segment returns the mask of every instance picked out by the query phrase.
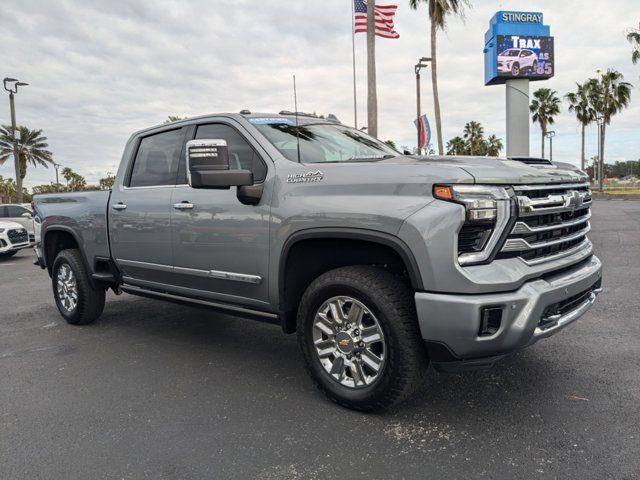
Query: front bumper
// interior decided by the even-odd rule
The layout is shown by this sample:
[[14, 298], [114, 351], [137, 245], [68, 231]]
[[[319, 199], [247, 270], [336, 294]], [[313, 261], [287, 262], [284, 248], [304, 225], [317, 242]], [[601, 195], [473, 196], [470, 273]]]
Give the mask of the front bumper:
[[4, 253], [18, 250], [26, 248], [30, 246], [29, 242], [15, 243], [11, 243], [7, 236], [0, 239], [0, 253]]
[[[526, 283], [516, 291], [503, 293], [472, 295], [417, 292], [415, 296], [418, 319], [422, 337], [426, 342], [434, 364], [443, 369], [458, 369], [479, 368], [489, 366], [508, 352], [533, 344], [538, 340], [552, 335], [579, 318], [590, 308], [600, 290], [602, 264], [597, 257], [591, 255], [589, 259], [571, 268]], [[480, 336], [481, 312], [485, 307], [500, 308], [502, 313], [499, 328], [493, 335]], [[575, 298], [568, 311], [563, 311], [561, 315], [548, 315], [547, 307]]]

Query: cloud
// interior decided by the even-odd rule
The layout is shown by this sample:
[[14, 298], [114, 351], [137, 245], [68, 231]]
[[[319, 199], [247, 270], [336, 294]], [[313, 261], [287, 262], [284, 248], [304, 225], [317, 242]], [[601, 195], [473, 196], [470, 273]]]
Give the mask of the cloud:
[[[116, 169], [126, 139], [133, 131], [163, 122], [167, 115], [195, 115], [248, 108], [255, 111], [293, 110], [292, 75], [297, 74], [299, 110], [334, 113], [346, 123], [353, 124], [350, 4], [348, 0], [263, 0], [172, 1], [118, 0], [109, 2], [4, 0], [0, 26], [0, 41], [3, 47], [3, 76], [13, 76], [31, 83], [16, 96], [19, 123], [45, 130], [56, 161], [83, 174], [91, 183]], [[544, 85], [564, 93], [599, 69], [613, 67], [622, 71], [630, 82], [640, 84], [640, 68], [630, 63], [630, 47], [623, 35], [638, 22], [628, 14], [637, 10], [637, 0], [610, 2], [536, 1], [556, 39], [556, 77], [548, 82], [531, 83], [532, 90]], [[486, 131], [505, 137], [504, 86], [483, 87], [483, 37], [497, 2], [476, 2], [463, 21], [450, 19], [447, 31], [438, 36], [439, 76], [445, 140], [459, 133], [468, 120], [482, 121]], [[414, 141], [415, 83], [412, 66], [418, 58], [429, 54], [428, 26], [425, 6], [414, 12], [404, 0], [399, 3], [396, 25], [401, 39], [377, 41], [379, 137], [412, 146]], [[607, 160], [638, 158], [640, 143], [640, 102], [635, 89], [630, 108], [614, 119], [607, 136]], [[578, 162], [579, 130], [566, 108], [555, 126], [554, 157], [560, 160]], [[365, 35], [356, 36], [358, 104], [360, 126], [366, 122], [366, 68]], [[54, 169], [30, 169], [27, 186], [54, 180]], [[423, 109], [433, 118], [429, 71], [423, 72]], [[504, 9], [530, 10], [530, 2], [504, 0]], [[535, 154], [539, 148], [539, 130], [532, 125], [531, 151]], [[9, 123], [8, 102], [0, 106], [0, 122]], [[588, 155], [595, 153], [595, 129], [590, 129]], [[12, 163], [0, 167], [0, 175], [13, 176]]]

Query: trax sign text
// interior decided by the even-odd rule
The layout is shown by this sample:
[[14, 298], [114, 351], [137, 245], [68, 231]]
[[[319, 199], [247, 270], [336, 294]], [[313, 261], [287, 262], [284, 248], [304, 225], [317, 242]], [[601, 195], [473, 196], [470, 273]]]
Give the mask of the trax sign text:
[[541, 80], [550, 78], [555, 74], [554, 57], [554, 42], [551, 36], [549, 26], [543, 25], [543, 14], [536, 12], [508, 12], [502, 11], [496, 13], [491, 20], [489, 29], [485, 35], [485, 85], [504, 84], [508, 78], [522, 78], [532, 80]]
[[527, 78], [531, 79], [550, 78], [554, 74], [553, 53], [553, 37], [531, 37], [514, 35], [506, 36], [498, 35], [497, 40], [497, 73], [499, 77], [512, 78]]

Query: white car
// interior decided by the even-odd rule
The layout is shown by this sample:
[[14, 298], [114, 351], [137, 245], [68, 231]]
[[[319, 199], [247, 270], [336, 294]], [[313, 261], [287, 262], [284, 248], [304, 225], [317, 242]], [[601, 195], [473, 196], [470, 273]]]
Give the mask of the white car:
[[29, 240], [32, 244], [35, 240], [35, 227], [34, 223], [33, 212], [29, 204], [2, 204], [0, 207], [0, 221], [5, 221], [3, 220], [14, 222], [19, 224], [26, 229], [29, 235]]
[[521, 49], [511, 48], [513, 49], [508, 49], [499, 54], [497, 58], [497, 67], [499, 72], [506, 73], [511, 73], [512, 76], [519, 76], [523, 70], [529, 70], [533, 73], [537, 71], [538, 59], [536, 53], [528, 49]]
[[19, 249], [30, 247], [29, 235], [26, 229], [21, 225], [15, 222], [7, 221], [0, 219], [0, 258], [14, 255]]

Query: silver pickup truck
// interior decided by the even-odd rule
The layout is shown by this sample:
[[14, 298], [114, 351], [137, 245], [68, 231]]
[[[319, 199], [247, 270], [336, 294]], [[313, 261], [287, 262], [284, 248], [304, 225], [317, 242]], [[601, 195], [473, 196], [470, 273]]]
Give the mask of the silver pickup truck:
[[279, 324], [285, 333], [296, 333], [305, 364], [314, 381], [332, 400], [351, 408], [370, 411], [385, 408], [405, 398], [419, 386], [429, 362], [442, 371], [487, 368], [506, 354], [551, 336], [589, 310], [601, 288], [601, 265], [589, 240], [591, 194], [587, 176], [571, 165], [526, 158], [422, 157], [403, 155], [371, 136], [333, 120], [287, 112], [261, 115], [244, 111], [239, 114], [219, 114], [176, 122], [137, 132], [128, 140], [112, 191], [40, 195], [35, 198], [36, 215], [41, 223], [41, 240], [36, 249], [40, 265], [48, 270], [57, 307], [69, 324], [87, 324], [102, 315], [107, 290], [198, 306]]

